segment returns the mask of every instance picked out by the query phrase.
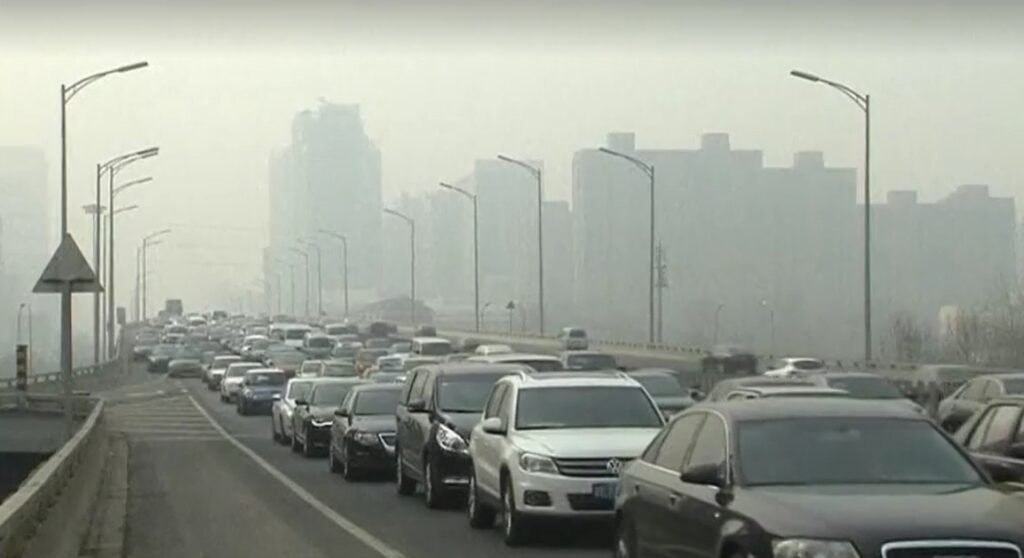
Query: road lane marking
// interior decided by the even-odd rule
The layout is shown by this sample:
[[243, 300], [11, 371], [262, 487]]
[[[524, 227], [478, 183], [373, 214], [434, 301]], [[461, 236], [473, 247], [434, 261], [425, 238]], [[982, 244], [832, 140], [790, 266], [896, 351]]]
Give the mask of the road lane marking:
[[225, 430], [191, 394], [188, 397], [196, 408], [224, 438], [252, 460], [264, 470], [283, 484], [302, 500], [318, 511], [330, 521], [385, 558], [405, 558], [404, 554], [388, 545], [383, 541], [335, 511], [299, 485]]

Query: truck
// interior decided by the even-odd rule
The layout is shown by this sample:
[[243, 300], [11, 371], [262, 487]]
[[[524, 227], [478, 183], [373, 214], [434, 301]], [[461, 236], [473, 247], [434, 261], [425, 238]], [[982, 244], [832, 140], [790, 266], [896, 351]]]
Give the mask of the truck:
[[183, 315], [183, 304], [181, 299], [167, 299], [165, 303], [165, 311], [168, 316], [175, 316], [179, 317]]

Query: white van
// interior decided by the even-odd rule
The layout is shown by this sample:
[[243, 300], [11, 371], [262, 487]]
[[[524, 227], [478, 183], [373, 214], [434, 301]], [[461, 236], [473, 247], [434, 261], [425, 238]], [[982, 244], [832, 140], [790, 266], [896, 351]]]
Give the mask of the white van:
[[412, 339], [411, 354], [423, 356], [443, 356], [453, 353], [453, 348], [451, 341], [443, 338], [433, 337], [417, 337]]
[[284, 343], [297, 348], [301, 348], [306, 335], [313, 330], [310, 326], [303, 324], [289, 324], [277, 323], [270, 326], [270, 338]]

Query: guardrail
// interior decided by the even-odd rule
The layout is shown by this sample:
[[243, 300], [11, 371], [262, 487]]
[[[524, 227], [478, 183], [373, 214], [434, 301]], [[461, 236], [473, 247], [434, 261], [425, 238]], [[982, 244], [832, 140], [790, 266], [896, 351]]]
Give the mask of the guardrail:
[[[60, 381], [62, 374], [61, 372], [51, 372], [40, 374], [35, 374], [27, 376], [27, 385], [32, 385]], [[98, 365], [90, 365], [76, 368], [72, 370], [73, 377], [79, 377], [94, 374], [103, 370], [115, 360]], [[17, 380], [13, 378], [0, 380], [0, 390], [15, 389], [17, 386]]]
[[29, 542], [49, 510], [57, 501], [60, 495], [82, 465], [90, 447], [98, 437], [104, 405], [102, 400], [90, 398], [84, 400], [93, 404], [85, 422], [68, 442], [37, 468], [21, 485], [18, 490], [0, 504], [0, 556], [18, 556]]

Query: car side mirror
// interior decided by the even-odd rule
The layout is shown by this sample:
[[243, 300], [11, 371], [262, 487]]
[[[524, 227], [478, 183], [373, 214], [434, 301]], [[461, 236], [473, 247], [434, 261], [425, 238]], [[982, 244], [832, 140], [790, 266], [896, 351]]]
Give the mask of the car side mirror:
[[1006, 452], [1007, 457], [1010, 457], [1016, 459], [1024, 459], [1024, 443], [1018, 442], [1010, 445]]
[[407, 406], [409, 412], [414, 413], [421, 413], [426, 412], [427, 408], [425, 400], [421, 399], [417, 399], [409, 402]]
[[294, 403], [296, 407], [304, 407], [308, 406], [308, 402], [304, 399], [296, 399]]
[[481, 424], [482, 431], [489, 434], [500, 435], [506, 435], [507, 429], [503, 421], [500, 417], [491, 417], [483, 420]]
[[348, 417], [348, 413], [346, 410], [342, 409], [339, 408], [334, 411], [334, 415], [338, 417]]
[[721, 470], [722, 468], [720, 464], [706, 464], [689, 468], [683, 471], [680, 476], [680, 480], [684, 483], [711, 486], [720, 488], [724, 487], [725, 483]]

